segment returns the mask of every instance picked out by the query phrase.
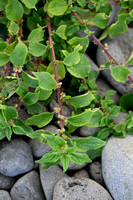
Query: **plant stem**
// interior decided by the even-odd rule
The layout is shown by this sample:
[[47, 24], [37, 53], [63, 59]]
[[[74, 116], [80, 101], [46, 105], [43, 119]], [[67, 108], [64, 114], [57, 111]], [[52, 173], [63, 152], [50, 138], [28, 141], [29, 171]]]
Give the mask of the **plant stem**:
[[[108, 5], [119, 5], [119, 2], [108, 2]], [[86, 4], [90, 4], [94, 2], [88, 1], [87, 0]]]
[[[116, 65], [120, 65], [119, 64], [109, 53], [105, 48], [101, 42], [92, 34], [91, 35], [91, 36], [95, 41], [103, 50], [108, 57], [109, 59], [113, 60], [113, 61]], [[79, 19], [82, 25], [86, 25], [85, 24], [81, 18], [76, 14], [78, 13], [73, 12], [73, 14], [77, 17], [78, 21]], [[132, 83], [133, 81], [133, 80], [128, 74], [128, 78]]]
[[[57, 86], [58, 86], [59, 83], [57, 70], [56, 63], [55, 51], [54, 50], [52, 36], [51, 31], [51, 27], [50, 20], [48, 14], [47, 15], [47, 23], [49, 36], [49, 40], [51, 49], [52, 56], [54, 69], [55, 77], [56, 83], [57, 81]], [[57, 87], [57, 89], [58, 100], [60, 111], [60, 115], [63, 115], [62, 109], [61, 98], [61, 92], [59, 87]], [[61, 129], [65, 128], [64, 127], [64, 124], [62, 118], [61, 120]]]

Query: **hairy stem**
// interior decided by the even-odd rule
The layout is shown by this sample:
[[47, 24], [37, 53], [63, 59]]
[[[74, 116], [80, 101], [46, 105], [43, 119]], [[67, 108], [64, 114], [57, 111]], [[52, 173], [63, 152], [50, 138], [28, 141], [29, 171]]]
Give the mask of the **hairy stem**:
[[[95, 41], [103, 50], [110, 60], [111, 59], [116, 65], [120, 65], [119, 64], [109, 53], [105, 48], [101, 42], [92, 34], [91, 35], [91, 36]], [[73, 14], [78, 18], [76, 19], [80, 20], [81, 24], [84, 25], [85, 25], [85, 24], [81, 18], [76, 14], [78, 13], [73, 12]], [[132, 83], [133, 81], [133, 80], [128, 74], [128, 78]]]
[[[57, 83], [58, 86], [59, 83], [57, 71], [56, 62], [55, 51], [54, 50], [52, 36], [51, 31], [51, 27], [50, 20], [48, 14], [47, 15], [47, 25], [48, 27], [49, 39], [51, 50], [53, 62], [54, 67], [55, 79]], [[59, 104], [60, 111], [60, 115], [63, 115], [62, 109], [61, 98], [61, 92], [59, 87], [57, 87], [58, 102]], [[64, 124], [62, 118], [61, 120], [61, 129], [65, 128], [64, 127]]]

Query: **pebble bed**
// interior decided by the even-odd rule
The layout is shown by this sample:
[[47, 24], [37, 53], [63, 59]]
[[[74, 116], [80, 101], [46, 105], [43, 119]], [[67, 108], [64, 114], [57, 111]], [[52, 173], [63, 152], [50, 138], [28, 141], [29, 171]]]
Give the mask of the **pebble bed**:
[[[124, 138], [120, 138], [110, 137], [102, 152], [101, 157], [96, 159], [91, 163], [86, 165], [77, 165], [70, 162], [69, 168], [67, 173], [63, 173], [61, 165], [57, 166], [52, 166], [46, 170], [42, 170], [42, 164], [36, 164], [35, 161], [41, 158], [44, 154], [48, 153], [51, 149], [48, 145], [45, 145], [36, 140], [28, 139], [24, 137], [15, 136], [10, 142], [5, 139], [0, 142], [0, 200], [114, 200], [133, 200], [133, 135], [128, 135]], [[108, 42], [109, 47], [108, 52], [120, 63], [128, 59], [133, 49], [133, 30], [131, 27], [125, 34], [116, 36], [113, 40], [106, 39], [103, 43]], [[121, 95], [131, 92], [133, 92], [133, 88], [130, 87], [130, 83], [128, 79], [124, 84], [116, 81], [111, 77], [109, 69], [101, 70], [96, 81], [98, 86], [98, 91], [101, 96], [104, 96], [105, 92], [110, 89], [114, 89], [118, 92], [112, 97], [118, 105], [118, 103]], [[107, 58], [101, 49], [97, 49], [96, 58], [97, 65], [89, 58], [89, 51], [87, 56], [91, 63], [92, 70], [98, 71], [99, 66], [106, 62]], [[80, 137], [86, 137], [91, 135], [95, 132], [99, 130], [99, 128], [95, 128], [81, 127], [76, 131], [75, 136]], [[19, 116], [24, 122], [29, 116], [27, 113], [24, 105], [22, 105], [19, 112]], [[56, 122], [43, 128], [54, 133], [57, 131]], [[122, 122], [127, 118], [127, 114], [121, 112], [119, 116], [115, 118], [115, 121]], [[72, 108], [64, 105], [64, 115], [68, 117], [72, 114]], [[12, 97], [8, 103], [12, 105], [16, 104], [18, 100], [16, 97]], [[57, 103], [56, 98], [55, 97], [50, 104], [51, 112]], [[133, 76], [133, 68], [130, 67], [132, 78]], [[47, 108], [44, 106], [44, 112], [47, 112]], [[116, 14], [113, 19], [116, 17]]]

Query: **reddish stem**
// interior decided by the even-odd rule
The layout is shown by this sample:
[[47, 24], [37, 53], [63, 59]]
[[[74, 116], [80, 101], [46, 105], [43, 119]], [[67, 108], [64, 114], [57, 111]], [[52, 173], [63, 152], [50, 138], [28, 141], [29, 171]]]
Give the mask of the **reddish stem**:
[[[109, 53], [98, 39], [92, 34], [91, 35], [91, 36], [95, 41], [104, 51], [108, 57], [109, 59], [113, 60], [113, 61], [116, 65], [120, 65], [119, 64]], [[84, 25], [85, 25], [85, 24], [81, 18], [76, 14], [78, 13], [73, 12], [73, 14], [78, 18], [76, 19], [80, 20], [81, 24]], [[133, 80], [128, 74], [128, 78], [132, 83], [133, 81]]]
[[[119, 2], [108, 2], [108, 5], [119, 5]], [[86, 4], [90, 4], [94, 2], [88, 1], [87, 0]]]
[[[50, 20], [48, 14], [47, 15], [47, 23], [49, 36], [49, 40], [51, 48], [53, 63], [54, 67], [55, 79], [57, 83], [57, 86], [59, 84], [58, 75], [56, 66], [56, 62], [55, 51], [54, 50], [52, 36], [51, 31], [51, 27]], [[60, 111], [60, 115], [63, 115], [62, 109], [61, 98], [61, 92], [59, 87], [57, 87], [58, 102], [59, 104]], [[64, 127], [64, 124], [62, 118], [61, 120], [61, 129], [65, 128]]]

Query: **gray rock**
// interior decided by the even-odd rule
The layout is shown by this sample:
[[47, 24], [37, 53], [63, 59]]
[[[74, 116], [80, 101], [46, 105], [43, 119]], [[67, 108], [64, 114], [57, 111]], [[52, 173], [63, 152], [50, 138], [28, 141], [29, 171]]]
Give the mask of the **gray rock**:
[[[55, 185], [59, 179], [61, 179], [63, 177], [67, 177], [67, 175], [63, 172], [61, 168], [55, 165], [53, 166], [52, 166], [49, 168], [45, 170], [41, 170], [40, 168], [40, 176], [41, 182], [43, 189], [44, 192], [47, 200], [53, 200], [53, 193]], [[40, 167], [41, 169], [43, 165], [40, 165]]]
[[81, 179], [79, 178], [90, 178], [89, 175], [86, 170], [82, 169], [83, 170], [78, 171], [73, 174], [73, 177]]
[[[133, 35], [132, 31], [133, 29], [129, 29], [127, 32], [127, 33], [114, 37], [114, 39], [110, 41], [107, 39], [105, 39], [103, 43], [108, 43], [109, 48], [108, 51], [113, 58], [120, 64], [125, 62], [129, 57], [131, 53], [132, 50], [133, 52], [133, 41], [132, 39]], [[111, 75], [110, 69], [108, 68], [103, 70], [101, 72], [103, 75], [112, 86], [121, 94], [125, 94], [133, 92], [133, 88], [130, 87], [131, 83], [128, 77], [125, 83], [123, 83], [115, 81], [113, 77]], [[107, 62], [108, 58], [104, 52], [99, 48], [97, 52], [97, 61], [99, 66]], [[128, 67], [131, 72], [130, 76], [133, 77], [133, 70], [131, 66]]]
[[104, 182], [102, 173], [101, 164], [100, 162], [96, 161], [92, 162], [89, 166], [89, 173], [92, 179], [94, 180], [101, 185], [104, 186]]
[[59, 180], [54, 189], [54, 195], [53, 200], [90, 200], [96, 199], [99, 200], [112, 200], [112, 199], [108, 192], [100, 185], [94, 181], [90, 179], [86, 178], [79, 179], [73, 178], [63, 178]]
[[11, 200], [11, 198], [8, 192], [4, 190], [0, 190], [0, 200]]
[[18, 180], [14, 185], [11, 190], [10, 195], [11, 193], [11, 198], [14, 200], [45, 200], [45, 199], [41, 185], [38, 173], [36, 171], [32, 171], [28, 173], [19, 179]]
[[89, 128], [91, 127], [82, 126], [84, 127], [79, 128], [79, 134], [82, 136], [86, 137], [91, 135], [96, 132], [100, 130], [100, 128], [98, 127]]
[[33, 168], [34, 164], [32, 155], [31, 150], [29, 146], [26, 142], [21, 139], [13, 139], [13, 140], [9, 142], [7, 141], [1, 142], [0, 147], [0, 173], [6, 176], [16, 176], [20, 174], [22, 174], [29, 171]]
[[121, 113], [116, 117], [113, 117], [113, 118], [116, 122], [121, 123], [125, 122], [127, 117], [128, 117], [128, 114], [123, 112], [119, 112]]
[[[114, 23], [118, 20], [118, 16], [117, 13], [119, 12], [120, 8], [120, 7], [115, 5], [111, 5], [112, 9], [112, 12], [108, 22], [107, 26], [109, 26], [113, 23]], [[114, 2], [114, 0], [109, 0], [109, 2]]]
[[46, 132], [46, 130], [54, 134], [55, 133], [57, 133], [58, 129], [56, 126], [52, 125], [48, 125], [43, 128]]
[[50, 146], [42, 143], [39, 141], [35, 139], [30, 139], [29, 142], [29, 144], [31, 148], [33, 156], [39, 158], [43, 156], [45, 154], [52, 150]]
[[[97, 80], [96, 79], [96, 83], [98, 87], [97, 91], [100, 96], [103, 97], [104, 97], [106, 92], [109, 90], [113, 90], [115, 89], [111, 86], [109, 84], [104, 78], [104, 77], [99, 76]], [[118, 92], [114, 95], [110, 96], [111, 99], [114, 100], [116, 104], [118, 104], [120, 99], [120, 94], [119, 96]]]
[[133, 136], [128, 134], [126, 138], [119, 138], [111, 137], [104, 148], [102, 154], [102, 170], [105, 183], [108, 188], [114, 199], [115, 200], [132, 200], [133, 198]]
[[[29, 144], [32, 150], [33, 156], [38, 157], [38, 158], [43, 156], [45, 154], [52, 150], [52, 148], [48, 145], [44, 144], [39, 141], [35, 139], [30, 139], [29, 142]], [[56, 126], [52, 125], [46, 125], [48, 126], [44, 127], [44, 130], [46, 130], [52, 133], [56, 133], [57, 131], [58, 130]]]
[[2, 189], [9, 190], [12, 186], [14, 184], [15, 178], [13, 177], [3, 176], [5, 175], [0, 174], [0, 189]]

